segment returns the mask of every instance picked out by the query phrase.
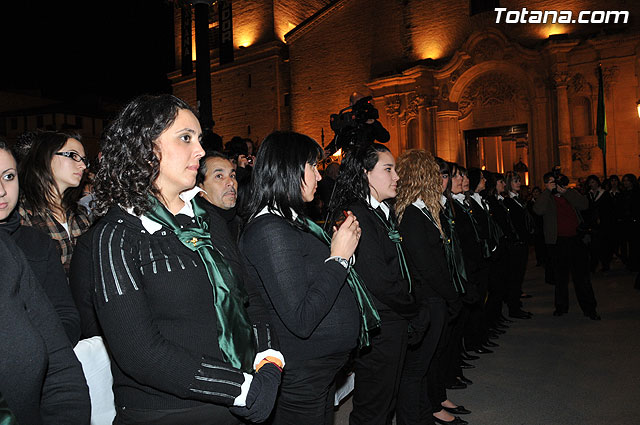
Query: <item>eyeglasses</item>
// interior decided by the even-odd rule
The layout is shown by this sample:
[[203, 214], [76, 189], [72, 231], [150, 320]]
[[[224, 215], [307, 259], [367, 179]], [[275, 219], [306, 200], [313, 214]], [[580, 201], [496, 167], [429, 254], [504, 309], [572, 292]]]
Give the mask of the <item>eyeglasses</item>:
[[88, 160], [87, 158], [82, 156], [76, 152], [70, 151], [66, 151], [68, 152], [56, 152], [55, 155], [63, 156], [71, 159], [76, 162], [83, 162], [87, 167], [88, 165]]

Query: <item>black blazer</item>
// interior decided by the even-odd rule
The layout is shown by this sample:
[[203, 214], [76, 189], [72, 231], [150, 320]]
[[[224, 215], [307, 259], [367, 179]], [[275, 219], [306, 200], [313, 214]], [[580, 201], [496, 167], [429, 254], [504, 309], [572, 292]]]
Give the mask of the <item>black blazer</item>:
[[399, 226], [399, 230], [402, 236], [402, 244], [414, 284], [416, 297], [421, 301], [426, 298], [441, 297], [449, 303], [456, 302], [458, 295], [451, 280], [443, 244], [439, 230], [417, 207], [411, 205], [406, 208]]

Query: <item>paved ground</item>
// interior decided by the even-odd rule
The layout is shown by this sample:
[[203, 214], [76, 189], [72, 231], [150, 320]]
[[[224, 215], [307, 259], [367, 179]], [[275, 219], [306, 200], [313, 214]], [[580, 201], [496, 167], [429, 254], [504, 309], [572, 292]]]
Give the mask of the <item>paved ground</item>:
[[[569, 314], [561, 317], [553, 317], [553, 287], [544, 283], [543, 269], [530, 262], [524, 288], [535, 297], [526, 300], [525, 309], [536, 314], [532, 320], [519, 320], [496, 342], [500, 344], [493, 354], [489, 354], [474, 362], [477, 367], [464, 373], [475, 383], [464, 390], [449, 390], [449, 399], [470, 409], [473, 413], [464, 417], [473, 425], [640, 425], [640, 291], [633, 289], [633, 276], [618, 262], [613, 262], [611, 272], [592, 274], [592, 280], [602, 321], [592, 321], [583, 316], [575, 300], [575, 293], [570, 289], [571, 304]], [[347, 425], [352, 402], [348, 398], [336, 412], [336, 425]]]

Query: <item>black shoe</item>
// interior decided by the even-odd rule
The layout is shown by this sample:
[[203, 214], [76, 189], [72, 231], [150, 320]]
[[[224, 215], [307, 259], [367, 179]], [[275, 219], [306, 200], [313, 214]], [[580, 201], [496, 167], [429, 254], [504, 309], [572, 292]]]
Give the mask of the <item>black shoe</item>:
[[467, 387], [467, 386], [464, 382], [457, 380], [456, 381], [454, 384], [448, 385], [447, 384], [446, 389], [454, 390], [461, 389], [466, 389]]
[[506, 333], [506, 331], [503, 331], [505, 330], [495, 328], [491, 330], [491, 333], [496, 333], [494, 334], [502, 335]]
[[520, 311], [509, 313], [509, 317], [513, 318], [522, 319], [531, 319], [532, 316], [521, 310]]
[[464, 361], [461, 361], [460, 366], [463, 369], [472, 369], [476, 367], [477, 366], [468, 363]]
[[524, 293], [523, 292], [520, 296], [521, 299], [532, 298], [532, 295]]
[[489, 333], [487, 335], [489, 339], [498, 339], [499, 337], [499, 335], [495, 333], [491, 332], [487, 332]]
[[472, 385], [473, 383], [473, 381], [468, 378], [464, 376], [458, 376], [457, 379], [463, 383], [465, 383], [467, 385]]
[[490, 341], [487, 341], [483, 344], [487, 347], [499, 347], [499, 344], [498, 344], [494, 342], [489, 340]]
[[[450, 413], [454, 415], [467, 415], [472, 412], [470, 411], [472, 410], [465, 409], [464, 406], [452, 407], [446, 407], [442, 406], [443, 409]], [[452, 423], [450, 422], [445, 422], [448, 423]]]
[[564, 313], [564, 312], [559, 310], [555, 310], [553, 313], [553, 316], [558, 316], [558, 317], [563, 315]]
[[434, 418], [435, 423], [445, 425], [466, 425], [469, 423], [468, 422], [456, 416], [455, 415], [454, 420], [450, 421], [445, 421], [438, 418], [434, 416], [433, 418]]
[[493, 351], [489, 349], [484, 347], [481, 347], [475, 350], [471, 350], [475, 353], [478, 354], [486, 354], [493, 353]]
[[462, 352], [461, 357], [462, 359], [467, 361], [480, 359], [478, 358], [480, 357], [467, 353], [469, 352]]
[[492, 327], [495, 329], [505, 330], [509, 329], [509, 326], [503, 323], [497, 323]]
[[443, 409], [448, 412], [455, 415], [456, 414], [469, 414], [472, 412], [469, 410], [464, 408], [464, 406], [458, 406], [455, 408], [450, 408], [442, 406]]
[[592, 320], [600, 321], [601, 320], [601, 316], [596, 312], [594, 312], [587, 315], [586, 313], [585, 316], [587, 316]]

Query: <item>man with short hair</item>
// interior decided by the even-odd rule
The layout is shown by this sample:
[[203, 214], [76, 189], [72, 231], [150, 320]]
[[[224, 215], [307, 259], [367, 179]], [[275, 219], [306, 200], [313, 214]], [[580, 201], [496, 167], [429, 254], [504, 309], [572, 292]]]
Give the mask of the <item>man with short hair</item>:
[[577, 229], [582, 219], [578, 211], [586, 210], [588, 206], [588, 199], [576, 191], [567, 187], [568, 180], [566, 176], [553, 172], [549, 172], [544, 175], [543, 179], [546, 189], [542, 192], [533, 206], [533, 211], [543, 217], [543, 231], [549, 259], [553, 272], [555, 283], [555, 307], [554, 316], [561, 316], [568, 312], [569, 305], [568, 292], [569, 277], [571, 274], [578, 302], [585, 315], [594, 320], [601, 320], [596, 310], [597, 304], [591, 283], [588, 262], [588, 251]]
[[227, 156], [218, 152], [207, 152], [200, 162], [197, 178], [197, 185], [204, 190], [199, 194], [211, 205], [213, 210], [224, 219], [227, 223], [229, 230], [236, 241], [242, 227], [242, 221], [236, 212], [236, 207], [238, 187], [238, 183], [236, 179], [236, 167]]

